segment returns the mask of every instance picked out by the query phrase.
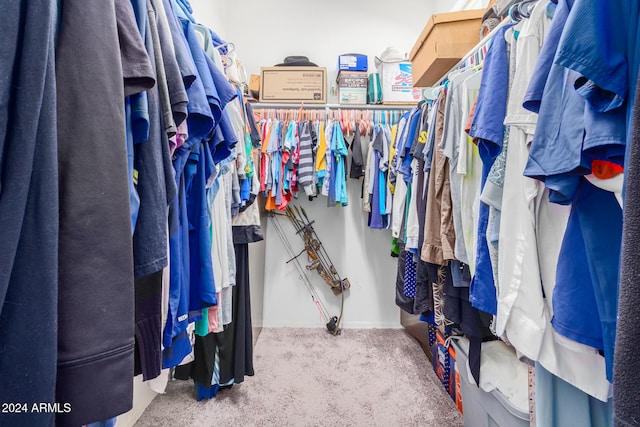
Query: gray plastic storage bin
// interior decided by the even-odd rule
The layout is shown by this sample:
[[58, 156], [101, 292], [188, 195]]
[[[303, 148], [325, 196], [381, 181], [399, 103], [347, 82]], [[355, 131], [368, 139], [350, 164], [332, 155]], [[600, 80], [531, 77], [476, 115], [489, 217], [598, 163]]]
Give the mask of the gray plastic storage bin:
[[528, 412], [522, 412], [511, 404], [497, 389], [489, 393], [476, 386], [474, 381], [468, 377], [467, 366], [467, 361], [468, 357], [466, 353], [457, 342], [456, 340], [451, 340], [456, 353], [456, 366], [460, 376], [460, 383], [464, 416], [464, 427], [527, 427], [530, 425]]

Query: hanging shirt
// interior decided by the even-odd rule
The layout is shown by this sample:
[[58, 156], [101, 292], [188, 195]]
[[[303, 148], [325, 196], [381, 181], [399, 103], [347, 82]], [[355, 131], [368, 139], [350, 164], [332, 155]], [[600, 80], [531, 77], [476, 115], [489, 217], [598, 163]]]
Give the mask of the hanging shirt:
[[[477, 103], [475, 116], [470, 132], [470, 136], [478, 138], [478, 149], [483, 162], [481, 190], [485, 183], [494, 160], [500, 153], [504, 136], [504, 118], [506, 114], [508, 87], [505, 83], [509, 81], [509, 60], [506, 46], [505, 33], [511, 26], [505, 26], [496, 33], [486, 57], [483, 69], [483, 76]], [[477, 250], [474, 276], [471, 284], [470, 301], [474, 307], [491, 314], [497, 314], [497, 304], [496, 293], [486, 234], [488, 228], [489, 206], [480, 201], [479, 218], [477, 236]]]
[[423, 189], [421, 189], [417, 180], [420, 172], [418, 169], [418, 162], [415, 158], [411, 164], [412, 178], [408, 185], [411, 189], [408, 201], [407, 212], [405, 226], [405, 248], [414, 255], [418, 254], [418, 250], [421, 243], [419, 237], [421, 232], [420, 227], [418, 211], [418, 202]]
[[201, 310], [206, 307], [217, 305], [216, 289], [214, 280], [211, 253], [210, 218], [208, 214], [206, 199], [206, 182], [208, 178], [205, 173], [206, 157], [208, 153], [207, 146], [202, 146], [194, 149], [191, 153], [185, 171], [185, 188], [187, 195], [187, 210], [189, 225], [190, 283], [190, 302], [189, 306], [190, 316], [201, 317]]
[[[197, 70], [192, 58], [180, 24], [171, 4], [171, 0], [162, 0], [167, 19], [168, 26], [173, 43], [175, 51], [176, 58], [184, 84], [186, 89], [190, 88], [197, 78]], [[143, 0], [136, 0], [134, 4], [140, 2]]]
[[[428, 195], [426, 203], [426, 214], [424, 228], [424, 240], [422, 246], [421, 259], [426, 262], [439, 265], [447, 265], [447, 261], [455, 259], [454, 249], [455, 245], [455, 235], [451, 197], [449, 162], [440, 148], [434, 145], [428, 183]], [[443, 129], [440, 125], [436, 130], [435, 140], [441, 139]]]
[[442, 140], [443, 124], [442, 120], [438, 121], [437, 119], [438, 112], [442, 98], [440, 95], [434, 101], [429, 110], [427, 128], [427, 138], [423, 150], [424, 170], [427, 174], [431, 170], [433, 151], [435, 146], [435, 142], [438, 141], [438, 145]]
[[402, 146], [398, 147], [399, 153], [400, 164], [398, 168], [399, 173], [401, 173], [407, 183], [411, 182], [413, 175], [411, 165], [413, 158], [410, 154], [412, 148], [417, 137], [419, 124], [420, 124], [421, 110], [416, 107], [412, 112], [409, 120], [408, 129], [406, 134], [406, 138]]
[[[382, 229], [386, 228], [385, 218], [381, 213], [379, 200], [380, 196], [380, 189], [381, 187], [380, 182], [381, 178], [379, 170], [375, 170], [370, 180], [373, 182], [373, 191], [371, 194], [371, 211], [369, 214], [368, 224], [370, 228], [378, 229]], [[374, 150], [373, 156], [375, 162], [379, 162], [381, 158], [380, 151]]]
[[365, 175], [363, 181], [363, 211], [367, 212], [371, 212], [371, 208], [372, 188], [374, 179], [372, 174], [373, 172], [373, 166], [375, 158], [373, 147], [374, 135], [370, 139], [367, 152], [366, 159]]
[[326, 174], [326, 160], [327, 142], [325, 134], [325, 126], [324, 122], [321, 122], [319, 128], [319, 138], [317, 151], [316, 156], [315, 169], [318, 179], [321, 184]]
[[405, 139], [406, 141], [407, 124], [411, 113], [409, 112], [402, 115], [397, 126], [396, 136], [393, 140], [393, 150], [394, 154], [391, 156], [391, 160], [389, 182], [393, 185], [395, 185], [397, 178], [401, 161], [399, 158], [400, 150], [401, 152]]
[[332, 159], [331, 143], [334, 130], [333, 121], [329, 119], [326, 123], [325, 129], [326, 146], [324, 158], [325, 171], [325, 175], [322, 181], [322, 195], [329, 197], [329, 192], [331, 187], [330, 182], [331, 174], [331, 170], [333, 166]]
[[371, 153], [372, 157], [369, 186], [369, 193], [371, 196], [371, 210], [369, 217], [368, 224], [370, 228], [379, 229], [387, 228], [386, 216], [381, 209], [381, 205], [380, 198], [385, 196], [386, 192], [386, 181], [384, 172], [380, 170], [380, 165], [383, 161], [384, 143], [384, 132], [381, 125], [376, 125], [374, 131], [374, 136], [372, 139]]
[[335, 123], [331, 149], [335, 160], [335, 168], [331, 169], [335, 171], [335, 202], [343, 207], [348, 205], [348, 199], [346, 185], [346, 164], [348, 152], [342, 131], [338, 122]]
[[177, 60], [175, 47], [171, 33], [169, 21], [162, 0], [151, 0], [151, 3], [157, 12], [158, 20], [158, 33], [167, 83], [171, 114], [179, 132], [180, 125], [186, 120], [188, 99], [185, 84], [182, 78], [179, 65]]
[[[459, 159], [460, 144], [467, 143], [466, 138], [461, 140], [460, 135], [463, 126], [460, 107], [462, 94], [459, 89], [461, 84], [466, 78], [475, 74], [472, 70], [465, 70], [455, 76], [451, 76], [449, 87], [445, 98], [442, 94], [439, 103], [439, 113], [443, 118], [443, 129], [442, 140], [435, 143], [443, 150], [444, 155], [449, 159], [451, 194], [454, 217], [454, 227], [456, 236], [455, 257], [462, 262], [470, 265], [473, 273], [473, 266], [469, 260], [475, 261], [475, 251], [470, 251], [465, 242], [473, 240], [473, 227], [463, 228], [463, 217], [462, 200], [473, 204], [474, 198], [472, 194], [462, 198], [462, 177], [457, 171]], [[474, 218], [467, 213], [467, 222], [473, 224], [468, 218]], [[468, 185], [473, 190], [473, 185]], [[468, 183], [473, 182], [469, 179]]]
[[[640, 15], [640, 9], [636, 3], [629, 1], [613, 4], [599, 0], [578, 1], [570, 13], [558, 47], [556, 62], [561, 65], [577, 72], [579, 76], [574, 82], [576, 90], [586, 101], [584, 113], [585, 129], [583, 148], [583, 155], [591, 162], [603, 160], [624, 165], [625, 147], [630, 134], [631, 121], [630, 117], [634, 99], [628, 93], [634, 94], [640, 59], [636, 43], [640, 40], [636, 23]], [[584, 36], [586, 31], [606, 32], [608, 36], [599, 40], [591, 40]], [[597, 17], [604, 16], [604, 20]]]
[[503, 336], [522, 354], [532, 360], [538, 360], [549, 371], [576, 387], [602, 400], [608, 399], [609, 384], [606, 380], [604, 360], [594, 348], [573, 342], [557, 334], [550, 323], [553, 313], [553, 298], [556, 281], [558, 261], [569, 214], [568, 207], [550, 203], [547, 190], [540, 182], [521, 175], [528, 158], [528, 147], [536, 129], [537, 115], [521, 107], [530, 86], [531, 76], [537, 72], [532, 65], [539, 67], [543, 56], [537, 61], [538, 56], [547, 46], [553, 23], [546, 16], [544, 2], [539, 2], [518, 36], [516, 69], [505, 124], [511, 127], [509, 135], [509, 150], [507, 154], [499, 247], [498, 313], [495, 319], [495, 328], [498, 335]]
[[394, 124], [391, 128], [389, 142], [390, 140], [389, 149], [389, 158], [390, 160], [388, 178], [388, 185], [392, 195], [394, 194], [395, 190], [396, 179], [397, 173], [393, 171], [394, 165], [394, 161], [397, 156], [397, 150], [396, 145], [398, 133], [398, 126]]
[[349, 177], [353, 179], [358, 179], [364, 176], [365, 172], [365, 162], [362, 151], [361, 134], [358, 126], [356, 126], [351, 147], [352, 154], [351, 161], [351, 165], [349, 173]]
[[[618, 293], [619, 248], [622, 242], [622, 212], [614, 194], [595, 186], [583, 177], [572, 207], [570, 222], [577, 221], [575, 232], [583, 238], [583, 242], [580, 246], [584, 248], [587, 263], [572, 259], [571, 255], [560, 259], [558, 270], [560, 276], [562, 263], [570, 260], [579, 263], [579, 267], [587, 270], [585, 275], [590, 280], [576, 281], [573, 276], [562, 282], [558, 281], [554, 292], [554, 327], [562, 334], [577, 341], [603, 350], [607, 367], [607, 379], [613, 382], [613, 352], [615, 339]], [[599, 322], [595, 327], [589, 321], [577, 322], [585, 311]], [[557, 295], [560, 291], [565, 291], [564, 298]], [[560, 315], [565, 321], [560, 328]], [[568, 228], [565, 238], [571, 237]], [[589, 283], [593, 284], [591, 288], [585, 288]]]

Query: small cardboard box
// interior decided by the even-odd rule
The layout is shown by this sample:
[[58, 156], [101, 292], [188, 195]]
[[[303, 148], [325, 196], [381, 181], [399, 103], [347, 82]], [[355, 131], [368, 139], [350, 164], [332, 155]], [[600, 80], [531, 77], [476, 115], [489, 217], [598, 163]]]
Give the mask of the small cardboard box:
[[302, 102], [311, 104], [314, 103], [321, 104], [326, 103], [327, 97], [327, 79], [326, 68], [320, 67], [297, 67], [283, 66], [281, 67], [265, 67], [261, 69], [261, 79], [260, 102], [271, 103], [295, 103]]
[[366, 105], [367, 101], [367, 88], [343, 88], [341, 87], [338, 89], [339, 93], [339, 104], [362, 105]]
[[338, 70], [343, 71], [361, 71], [365, 72], [368, 71], [368, 58], [366, 55], [358, 54], [343, 54], [338, 57]]
[[366, 104], [367, 98], [368, 76], [367, 72], [362, 72], [340, 71], [337, 78], [339, 97], [339, 103], [343, 104], [362, 105]]
[[381, 63], [379, 68], [382, 90], [382, 104], [410, 104], [419, 102], [422, 95], [421, 90], [413, 87], [412, 70], [412, 66], [411, 62], [389, 62], [385, 63]]
[[433, 85], [480, 41], [480, 28], [485, 9], [478, 9], [432, 15], [411, 50], [410, 57], [413, 67], [413, 81], [415, 86], [424, 87]]
[[367, 89], [368, 83], [368, 72], [363, 72], [340, 71], [336, 80], [338, 87], [343, 88], [362, 88]]

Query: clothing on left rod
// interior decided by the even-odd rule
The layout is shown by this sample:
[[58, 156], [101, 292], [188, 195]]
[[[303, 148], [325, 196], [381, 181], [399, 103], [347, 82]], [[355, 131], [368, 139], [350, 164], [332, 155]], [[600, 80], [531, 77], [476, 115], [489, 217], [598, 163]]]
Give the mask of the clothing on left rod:
[[[54, 39], [58, 11], [54, 0], [7, 2], [2, 9], [0, 53], [0, 145], [0, 269], [0, 362], [2, 373], [1, 402], [23, 402], [28, 404], [57, 402], [56, 380], [58, 297], [58, 186], [56, 85], [54, 57]], [[2, 420], [8, 425], [48, 426], [54, 424], [55, 414], [30, 412], [17, 414], [2, 414]], [[16, 332], [24, 330], [26, 325], [38, 325], [29, 329], [28, 335]], [[130, 234], [130, 222], [127, 205], [126, 214]]]
[[[65, 0], [61, 5], [59, 30], [56, 53], [59, 183], [60, 210], [58, 324], [58, 365], [55, 401], [71, 403], [73, 412], [57, 415], [56, 425], [79, 425], [107, 419], [127, 411], [132, 408], [134, 327], [133, 256], [127, 173], [123, 71], [120, 53], [114, 1], [87, 1]], [[96, 314], [100, 312], [100, 321], [89, 322]]]

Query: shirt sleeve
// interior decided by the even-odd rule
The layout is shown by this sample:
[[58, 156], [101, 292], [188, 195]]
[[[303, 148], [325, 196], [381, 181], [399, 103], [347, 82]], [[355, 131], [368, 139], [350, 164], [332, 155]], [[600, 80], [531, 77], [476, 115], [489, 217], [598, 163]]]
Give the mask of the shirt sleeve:
[[509, 27], [503, 27], [494, 37], [490, 48], [486, 56], [479, 95], [477, 100], [476, 109], [469, 135], [479, 139], [478, 145], [480, 153], [483, 158], [494, 158], [501, 152], [504, 133], [504, 119], [506, 115], [507, 102], [509, 87], [504, 83], [509, 81], [509, 60], [505, 38], [505, 34]]
[[557, 51], [555, 62], [578, 73], [583, 77], [576, 79], [575, 86], [578, 91], [592, 106], [596, 111], [605, 112], [621, 106], [627, 96], [628, 86], [628, 69], [627, 56], [630, 25], [629, 1], [590, 0], [575, 1], [568, 17]]

